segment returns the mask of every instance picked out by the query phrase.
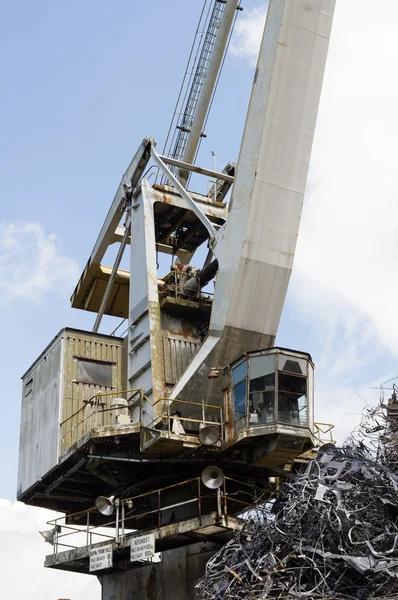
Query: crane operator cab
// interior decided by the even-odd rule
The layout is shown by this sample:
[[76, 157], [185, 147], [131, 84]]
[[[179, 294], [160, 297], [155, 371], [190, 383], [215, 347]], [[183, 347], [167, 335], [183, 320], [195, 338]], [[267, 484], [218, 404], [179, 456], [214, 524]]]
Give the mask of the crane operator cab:
[[225, 370], [224, 381], [227, 385], [224, 394], [224, 402], [228, 417], [225, 429], [225, 446], [240, 444], [252, 444], [259, 449], [254, 451], [255, 462], [259, 461], [270, 466], [283, 463], [284, 458], [297, 456], [312, 446], [314, 366], [310, 354], [278, 348], [272, 348], [264, 350], [247, 353], [234, 362]]

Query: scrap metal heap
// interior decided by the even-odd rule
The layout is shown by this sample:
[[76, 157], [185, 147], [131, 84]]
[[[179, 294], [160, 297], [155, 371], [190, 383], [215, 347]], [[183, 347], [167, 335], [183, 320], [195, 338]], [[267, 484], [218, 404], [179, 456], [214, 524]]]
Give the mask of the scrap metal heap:
[[381, 401], [378, 406], [366, 409], [360, 426], [341, 449], [328, 444], [321, 448], [316, 459], [307, 465], [304, 473], [287, 481], [272, 502], [259, 501], [255, 507], [247, 513], [247, 520], [232, 540], [209, 561], [205, 575], [197, 584], [198, 597], [202, 600], [247, 600], [255, 598], [354, 598], [362, 600], [373, 598], [396, 598], [398, 593], [398, 488], [396, 435], [398, 428], [396, 416], [398, 405], [395, 389], [392, 398], [387, 402]]

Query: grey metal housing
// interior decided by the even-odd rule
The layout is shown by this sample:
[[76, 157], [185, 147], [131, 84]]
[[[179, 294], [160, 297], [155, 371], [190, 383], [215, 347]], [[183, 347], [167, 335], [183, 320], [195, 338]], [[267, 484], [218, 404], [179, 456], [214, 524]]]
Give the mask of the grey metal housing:
[[[64, 328], [56, 336], [23, 376], [19, 461], [17, 492], [17, 498], [66, 458], [76, 443], [94, 424], [90, 419], [92, 410], [91, 399], [100, 391], [104, 393], [121, 389], [122, 377], [122, 359], [123, 339], [69, 328]], [[103, 413], [105, 421], [110, 413]]]

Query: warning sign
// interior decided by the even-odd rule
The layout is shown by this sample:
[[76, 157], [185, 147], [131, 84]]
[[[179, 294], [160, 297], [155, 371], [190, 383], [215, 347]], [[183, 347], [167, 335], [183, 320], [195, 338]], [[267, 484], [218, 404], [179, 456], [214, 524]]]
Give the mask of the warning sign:
[[104, 569], [109, 568], [113, 566], [113, 551], [112, 544], [104, 546], [90, 549], [90, 559], [89, 570], [90, 572]]
[[152, 532], [152, 534], [145, 535], [132, 538], [131, 543], [131, 549], [130, 560], [134, 562], [135, 561], [144, 560], [154, 556], [155, 552], [155, 536]]

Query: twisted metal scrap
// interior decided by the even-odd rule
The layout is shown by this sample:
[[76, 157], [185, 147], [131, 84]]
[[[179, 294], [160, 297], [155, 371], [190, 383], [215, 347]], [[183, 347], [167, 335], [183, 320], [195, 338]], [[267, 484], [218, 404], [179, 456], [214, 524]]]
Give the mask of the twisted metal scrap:
[[326, 447], [318, 453], [318, 457], [309, 463], [304, 473], [285, 483], [273, 504], [258, 504], [249, 511], [246, 522], [231, 541], [208, 561], [205, 575], [195, 586], [200, 600], [248, 600], [277, 598], [318, 600], [322, 598], [353, 598], [361, 600], [373, 598], [398, 598], [398, 477], [392, 471], [397, 465], [398, 402], [394, 396], [390, 401], [368, 409], [356, 434], [349, 439], [343, 448]]

